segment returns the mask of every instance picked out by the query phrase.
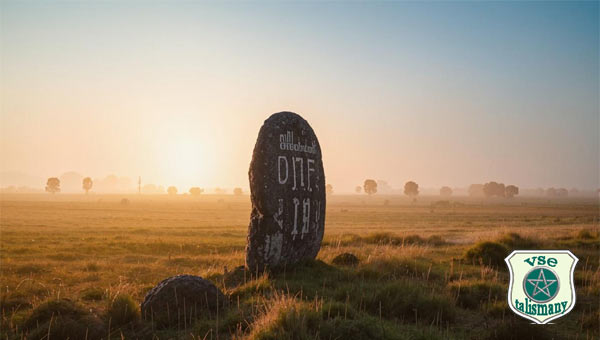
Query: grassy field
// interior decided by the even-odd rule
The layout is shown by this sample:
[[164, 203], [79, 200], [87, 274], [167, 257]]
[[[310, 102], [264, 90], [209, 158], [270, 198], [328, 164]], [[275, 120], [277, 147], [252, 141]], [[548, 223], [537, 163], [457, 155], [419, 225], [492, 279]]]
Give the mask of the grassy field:
[[[599, 204], [595, 199], [567, 199], [560, 201], [537, 199], [492, 200], [456, 198], [444, 203], [437, 197], [422, 197], [415, 203], [398, 196], [332, 196], [328, 198], [324, 243], [317, 259], [282, 272], [240, 276], [234, 269], [243, 264], [250, 205], [249, 196], [182, 196], [60, 195], [5, 195], [1, 197], [1, 339], [122, 338], [145, 339], [500, 339], [598, 339], [600, 330], [600, 275]], [[577, 302], [574, 310], [551, 325], [533, 325], [512, 313], [506, 303], [508, 273], [502, 259], [511, 249], [569, 249], [580, 259], [575, 275]], [[229, 298], [228, 307], [217, 314], [207, 313], [202, 319], [170, 329], [158, 329], [150, 322], [140, 321], [137, 307], [148, 290], [167, 277], [183, 273], [197, 275], [212, 280]], [[473, 252], [485, 240], [500, 244], [501, 253], [488, 255]], [[353, 253], [361, 261], [352, 267], [332, 260], [341, 253]]]

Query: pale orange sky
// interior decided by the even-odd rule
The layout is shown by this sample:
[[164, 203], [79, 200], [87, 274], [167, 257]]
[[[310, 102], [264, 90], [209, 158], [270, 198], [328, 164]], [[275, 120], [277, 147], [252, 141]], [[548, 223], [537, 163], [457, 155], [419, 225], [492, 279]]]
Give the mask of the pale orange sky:
[[562, 186], [593, 190], [599, 183], [598, 59], [598, 3], [510, 3], [478, 4], [472, 3], [284, 4], [262, 3], [235, 4], [99, 3], [1, 3], [1, 171], [21, 171], [44, 179], [73, 170], [94, 178], [115, 174], [166, 186], [247, 187], [249, 162], [259, 128], [271, 113], [286, 110], [297, 112], [309, 121], [321, 142], [327, 181], [339, 192], [349, 192], [366, 178], [383, 179], [398, 189], [408, 180], [416, 180], [422, 187], [461, 186], [494, 180], [526, 187]]

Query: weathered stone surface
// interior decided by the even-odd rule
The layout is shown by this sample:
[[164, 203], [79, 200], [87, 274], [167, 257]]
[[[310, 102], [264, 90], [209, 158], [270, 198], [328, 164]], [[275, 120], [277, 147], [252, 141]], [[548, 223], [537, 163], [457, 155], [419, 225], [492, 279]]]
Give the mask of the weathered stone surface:
[[142, 318], [148, 321], [152, 321], [158, 327], [170, 327], [178, 326], [182, 328], [190, 325], [190, 321], [197, 319], [205, 313], [215, 313], [217, 308], [222, 309], [226, 302], [226, 298], [213, 283], [198, 276], [186, 275], [178, 275], [164, 280], [147, 293], [141, 307]]
[[289, 265], [307, 258], [315, 258], [319, 251], [324, 232], [326, 198], [325, 193], [325, 179], [319, 142], [314, 132], [306, 120], [293, 112], [280, 112], [273, 115], [266, 120], [260, 130], [254, 150], [249, 172], [252, 207], [246, 252], [246, 264], [252, 272]]

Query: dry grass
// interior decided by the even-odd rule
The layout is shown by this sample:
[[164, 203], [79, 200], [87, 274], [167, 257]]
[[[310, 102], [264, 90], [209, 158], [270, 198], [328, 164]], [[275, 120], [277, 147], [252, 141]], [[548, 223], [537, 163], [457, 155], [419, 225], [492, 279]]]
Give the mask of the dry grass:
[[[571, 200], [558, 203], [521, 199], [489, 204], [480, 200], [467, 200], [445, 206], [430, 205], [439, 198], [422, 197], [416, 205], [400, 197], [331, 196], [328, 200], [326, 235], [318, 260], [278, 274], [235, 276], [234, 269], [243, 264], [250, 204], [248, 196], [224, 196], [184, 197], [136, 196], [15, 195], [1, 197], [0, 271], [2, 284], [0, 338], [21, 337], [28, 319], [51, 301], [69, 301], [86, 313], [76, 316], [90, 321], [95, 337], [149, 338], [240, 339], [322, 339], [351, 337], [355, 339], [406, 338], [493, 338], [508, 332], [522, 321], [508, 310], [505, 301], [507, 274], [505, 268], [463, 258], [466, 251], [478, 242], [496, 242], [506, 247], [546, 247], [571, 249], [580, 259], [576, 272], [577, 304], [573, 312], [557, 321], [557, 327], [547, 326], [558, 337], [586, 339], [598, 337], [600, 279], [597, 201]], [[148, 290], [167, 276], [191, 274], [211, 279], [231, 298], [230, 309], [198, 321], [188, 329], [157, 330], [134, 317], [121, 320], [118, 327], [110, 322], [110, 305], [119, 297], [128, 296], [139, 305]], [[343, 253], [352, 253], [360, 260], [356, 266], [332, 265], [333, 258]], [[66, 327], [79, 319], [62, 317], [59, 322]], [[36, 328], [29, 331], [29, 339], [43, 332]], [[120, 205], [121, 198], [129, 198], [129, 205]], [[54, 323], [44, 319], [44, 325]]]

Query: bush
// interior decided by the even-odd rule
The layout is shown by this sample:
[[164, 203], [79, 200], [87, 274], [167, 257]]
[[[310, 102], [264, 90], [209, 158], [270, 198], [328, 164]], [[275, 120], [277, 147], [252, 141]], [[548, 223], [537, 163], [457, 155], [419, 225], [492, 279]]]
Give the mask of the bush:
[[508, 256], [509, 252], [507, 248], [500, 243], [487, 241], [485, 242], [480, 242], [475, 245], [467, 250], [464, 255], [465, 259], [473, 262], [477, 262], [481, 264], [495, 266], [503, 268], [505, 267], [504, 259]]
[[130, 295], [122, 294], [114, 298], [114, 299], [110, 304], [107, 310], [106, 318], [111, 321], [111, 326], [119, 327], [138, 320], [140, 317], [140, 312], [137, 304]]

